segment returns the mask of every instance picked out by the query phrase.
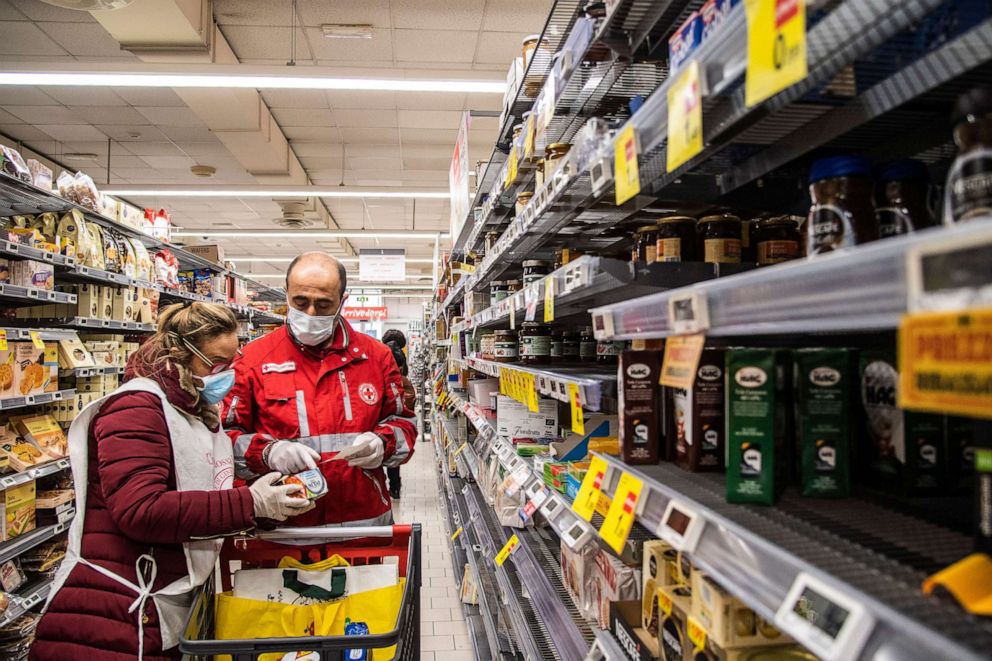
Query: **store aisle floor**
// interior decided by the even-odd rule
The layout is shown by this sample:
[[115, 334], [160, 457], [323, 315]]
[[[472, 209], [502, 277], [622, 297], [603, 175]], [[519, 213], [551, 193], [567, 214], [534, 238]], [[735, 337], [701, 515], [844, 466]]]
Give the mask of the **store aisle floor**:
[[423, 544], [422, 555], [424, 568], [421, 595], [421, 659], [425, 661], [470, 661], [476, 657], [465, 623], [451, 563], [449, 537], [443, 520], [444, 514], [435, 474], [433, 444], [423, 441], [418, 443], [413, 457], [410, 462], [402, 467], [402, 497], [393, 509], [395, 520], [400, 523], [417, 522], [422, 525]]

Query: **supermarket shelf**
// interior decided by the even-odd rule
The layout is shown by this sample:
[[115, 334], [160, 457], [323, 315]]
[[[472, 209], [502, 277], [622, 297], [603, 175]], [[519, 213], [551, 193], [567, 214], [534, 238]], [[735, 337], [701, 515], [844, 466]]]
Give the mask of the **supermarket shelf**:
[[77, 302], [76, 295], [63, 292], [32, 287], [25, 287], [8, 284], [0, 284], [0, 300], [21, 305], [32, 305], [49, 303], [70, 304]]
[[977, 245], [992, 238], [992, 217], [953, 227], [937, 227], [860, 246], [807, 260], [791, 262], [593, 309], [593, 323], [597, 337], [623, 339], [664, 337], [674, 332], [668, 316], [669, 300], [696, 294], [709, 309], [709, 336], [744, 336], [814, 332], [864, 331], [894, 328], [908, 308], [907, 255], [917, 248], [940, 242], [963, 241]]
[[536, 377], [535, 384], [539, 393], [569, 404], [568, 385], [573, 384], [579, 386], [583, 409], [598, 412], [610, 407], [606, 406], [608, 400], [615, 402], [617, 378], [615, 366], [598, 368], [586, 365], [568, 366], [556, 366], [552, 368], [545, 368], [525, 366], [514, 363], [501, 363], [470, 356], [465, 361], [468, 366], [491, 377], [499, 377], [501, 368], [532, 374]]
[[45, 579], [30, 584], [16, 593], [11, 595], [11, 603], [0, 619], [0, 628], [5, 627], [19, 618], [27, 612], [45, 601], [52, 586], [52, 581]]
[[123, 321], [78, 316], [69, 318], [55, 319], [33, 319], [20, 321], [29, 321], [34, 325], [68, 328], [91, 331], [102, 330], [110, 330], [140, 333], [147, 333], [154, 332], [157, 327], [153, 324], [148, 324], [130, 321]]
[[[613, 496], [621, 473], [629, 473], [645, 484], [637, 509], [638, 522], [657, 534], [663, 534], [662, 518], [672, 500], [702, 528], [692, 553], [693, 563], [771, 622], [797, 578], [803, 573], [850, 599], [850, 610], [864, 609], [855, 616], [870, 628], [864, 646], [847, 658], [931, 659], [935, 658], [982, 659], [992, 647], [992, 623], [964, 613], [956, 604], [924, 596], [919, 588], [927, 573], [917, 566], [922, 557], [938, 568], [971, 553], [971, 537], [875, 505], [866, 499], [818, 500], [787, 493], [775, 507], [730, 505], [725, 500], [725, 474], [686, 473], [671, 464], [631, 467], [610, 456], [599, 455], [608, 465], [603, 491]], [[782, 628], [803, 645], [812, 642], [805, 630], [786, 625]]]
[[123, 375], [125, 371], [125, 367], [111, 366], [103, 367], [82, 367], [67, 369], [59, 369], [60, 376], [89, 377], [103, 375]]
[[71, 521], [67, 521], [62, 523], [46, 526], [20, 536], [10, 541], [0, 544], [0, 563], [4, 563], [37, 546], [51, 539], [69, 528]]
[[134, 278], [127, 275], [89, 267], [77, 262], [57, 272], [57, 278], [70, 282], [93, 282], [106, 285], [142, 287], [146, 288], [151, 287], [151, 283]]
[[608, 631], [596, 629], [595, 634], [595, 641], [585, 661], [628, 661], [628, 656], [623, 650], [614, 636]]
[[9, 489], [30, 482], [39, 478], [54, 474], [70, 468], [70, 459], [67, 457], [36, 466], [24, 472], [4, 476], [0, 478], [0, 489]]
[[37, 333], [42, 340], [49, 341], [54, 341], [73, 338], [78, 336], [78, 332], [70, 329], [51, 329], [45, 328], [35, 329], [8, 327], [6, 328], [0, 328], [0, 332], [3, 332], [8, 341], [26, 341], [31, 340], [31, 333]]
[[69, 398], [75, 395], [75, 389], [65, 389], [57, 391], [28, 396], [0, 398], [0, 410], [10, 410], [30, 406], [49, 403]]
[[43, 250], [26, 245], [6, 240], [0, 240], [0, 254], [8, 257], [19, 258], [51, 263], [57, 266], [73, 266], [76, 262], [75, 258], [71, 257], [67, 257], [58, 253]]

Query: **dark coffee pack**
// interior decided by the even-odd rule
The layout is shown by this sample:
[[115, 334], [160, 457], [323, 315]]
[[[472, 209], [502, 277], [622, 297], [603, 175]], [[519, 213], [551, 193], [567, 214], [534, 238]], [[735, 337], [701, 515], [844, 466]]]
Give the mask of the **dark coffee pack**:
[[818, 497], [844, 497], [850, 494], [849, 418], [853, 374], [850, 351], [842, 348], [817, 348], [795, 351], [795, 364], [796, 422], [798, 446], [800, 487], [802, 495]]
[[683, 469], [691, 471], [715, 471], [723, 469], [724, 449], [724, 349], [706, 348], [702, 352], [693, 385], [691, 389], [672, 388], [672, 417], [668, 434], [674, 438], [676, 463]]
[[664, 445], [661, 409], [659, 380], [662, 354], [657, 351], [642, 351], [628, 350], [621, 354], [618, 369], [618, 408], [621, 457], [627, 464], [658, 464], [660, 449]]

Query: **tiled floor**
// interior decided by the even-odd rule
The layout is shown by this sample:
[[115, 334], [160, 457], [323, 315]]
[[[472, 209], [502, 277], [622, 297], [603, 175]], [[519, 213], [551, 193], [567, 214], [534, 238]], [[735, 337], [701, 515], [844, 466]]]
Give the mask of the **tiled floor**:
[[465, 624], [451, 565], [450, 542], [443, 518], [445, 514], [438, 490], [434, 464], [433, 445], [428, 442], [419, 442], [412, 460], [402, 467], [402, 497], [394, 506], [394, 517], [397, 522], [419, 522], [422, 526], [422, 554], [424, 566], [421, 594], [421, 659], [425, 661], [470, 661], [476, 656]]

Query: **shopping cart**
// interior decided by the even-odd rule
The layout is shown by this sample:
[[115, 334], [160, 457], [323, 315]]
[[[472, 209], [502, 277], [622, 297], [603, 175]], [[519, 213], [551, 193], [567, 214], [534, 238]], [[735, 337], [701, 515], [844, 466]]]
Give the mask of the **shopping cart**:
[[[390, 632], [359, 637], [351, 636], [266, 638], [219, 640], [214, 638], [215, 582], [214, 576], [196, 593], [179, 647], [187, 661], [205, 661], [216, 655], [230, 655], [234, 661], [256, 660], [263, 654], [309, 651], [318, 653], [320, 661], [344, 661], [346, 649], [383, 649], [396, 645], [394, 660], [417, 661], [420, 656], [421, 529], [419, 523], [377, 527], [327, 528], [286, 528], [257, 533], [254, 538], [238, 538], [226, 543], [221, 554], [220, 575], [224, 592], [231, 589], [231, 561], [241, 562], [240, 568], [275, 567], [283, 557], [290, 556], [304, 562], [315, 562], [334, 554], [340, 555], [354, 566], [380, 564], [387, 557], [398, 557], [400, 573], [406, 580], [395, 628]], [[312, 545], [297, 545], [311, 540], [316, 542]]]

